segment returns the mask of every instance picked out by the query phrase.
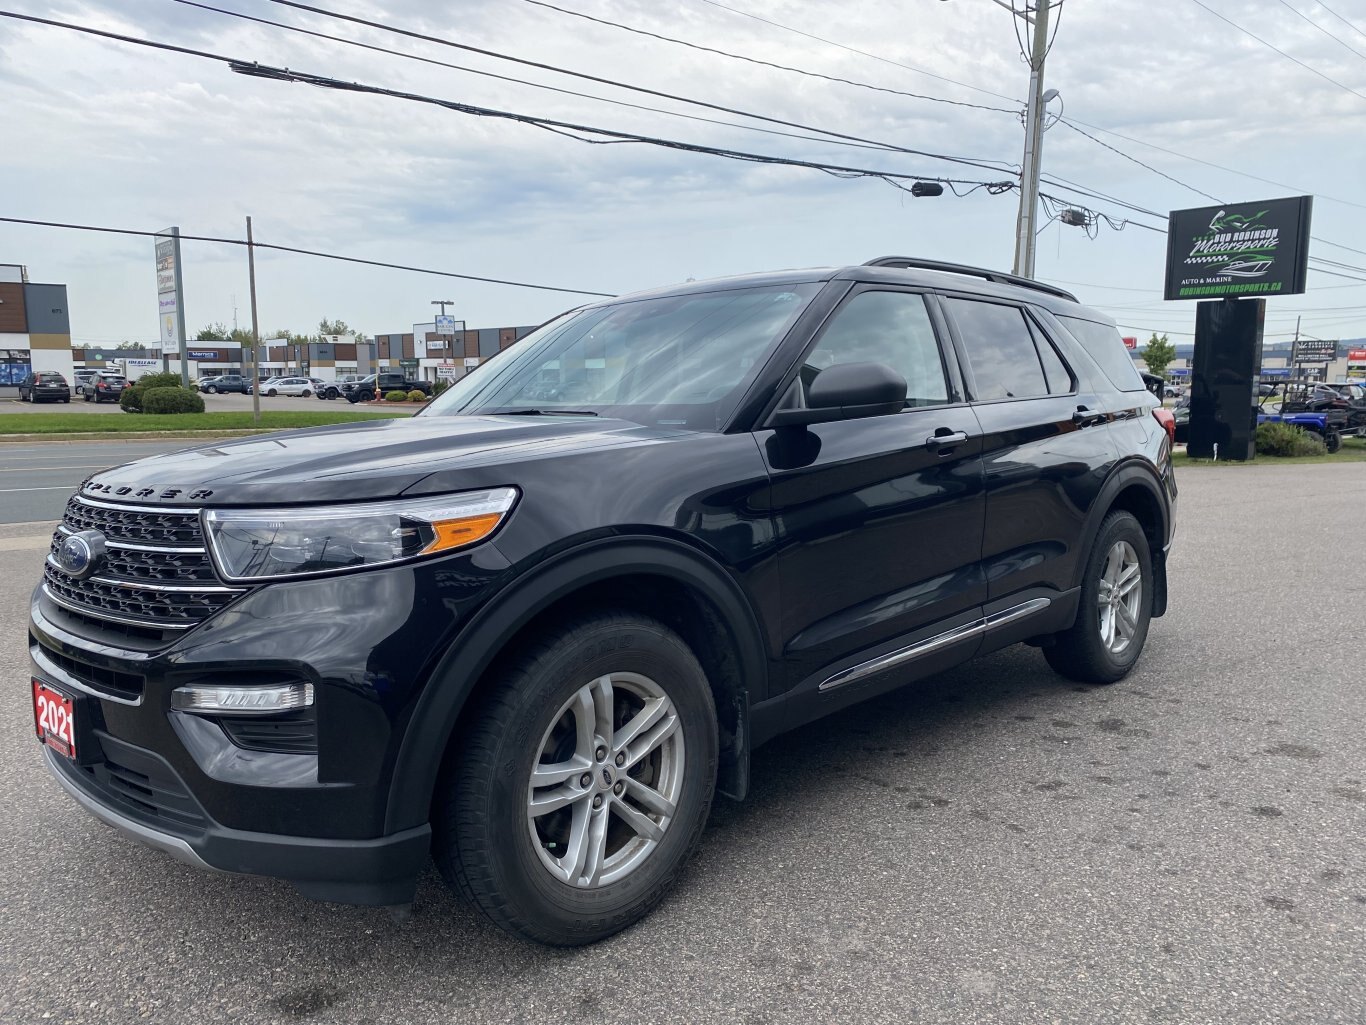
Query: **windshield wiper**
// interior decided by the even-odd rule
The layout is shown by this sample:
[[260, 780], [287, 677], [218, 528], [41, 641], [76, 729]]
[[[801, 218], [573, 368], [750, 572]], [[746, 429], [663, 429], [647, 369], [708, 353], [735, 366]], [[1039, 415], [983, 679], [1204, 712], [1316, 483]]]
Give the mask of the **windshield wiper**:
[[554, 409], [526, 408], [524, 409], [498, 411], [487, 415], [544, 416], [564, 415], [571, 416], [588, 416], [595, 417], [600, 414], [591, 410]]

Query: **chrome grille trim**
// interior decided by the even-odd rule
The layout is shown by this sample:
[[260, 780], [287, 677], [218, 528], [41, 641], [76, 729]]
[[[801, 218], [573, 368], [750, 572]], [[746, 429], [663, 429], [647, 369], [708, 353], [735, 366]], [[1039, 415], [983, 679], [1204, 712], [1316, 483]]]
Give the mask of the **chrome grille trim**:
[[86, 617], [105, 620], [130, 626], [175, 631], [187, 630], [198, 623], [183, 623], [157, 622], [114, 615], [92, 606], [85, 606], [65, 599], [55, 594], [45, 582], [42, 586], [42, 592], [51, 601], [58, 606]]

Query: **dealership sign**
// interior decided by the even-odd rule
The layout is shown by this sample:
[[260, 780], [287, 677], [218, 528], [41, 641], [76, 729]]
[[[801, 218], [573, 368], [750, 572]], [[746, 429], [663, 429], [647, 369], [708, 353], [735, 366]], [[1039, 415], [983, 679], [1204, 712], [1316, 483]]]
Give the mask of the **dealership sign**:
[[1337, 348], [1338, 344], [1336, 340], [1306, 339], [1300, 339], [1293, 342], [1292, 363], [1298, 364], [1311, 363], [1329, 363], [1336, 359]]
[[1312, 197], [1306, 196], [1249, 203], [1233, 204], [1170, 212], [1165, 290], [1165, 300], [1253, 297], [1304, 293], [1306, 282]]

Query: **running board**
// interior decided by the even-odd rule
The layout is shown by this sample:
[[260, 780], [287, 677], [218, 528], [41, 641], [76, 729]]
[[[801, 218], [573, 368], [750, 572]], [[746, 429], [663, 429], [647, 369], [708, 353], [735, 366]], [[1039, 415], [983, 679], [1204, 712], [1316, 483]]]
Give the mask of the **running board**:
[[941, 633], [927, 639], [888, 653], [841, 671], [824, 680], [817, 688], [819, 692], [826, 692], [854, 682], [912, 660], [920, 658], [1046, 609], [1053, 603], [1048, 597], [1039, 597], [977, 621]]

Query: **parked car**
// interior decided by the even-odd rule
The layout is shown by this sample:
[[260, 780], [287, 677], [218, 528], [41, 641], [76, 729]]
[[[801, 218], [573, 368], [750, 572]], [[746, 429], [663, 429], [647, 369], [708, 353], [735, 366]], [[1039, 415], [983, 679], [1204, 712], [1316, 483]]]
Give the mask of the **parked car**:
[[344, 375], [332, 381], [323, 383], [316, 391], [317, 397], [321, 400], [330, 400], [337, 399], [343, 396], [348, 385], [353, 385], [363, 379], [361, 375]]
[[69, 403], [71, 398], [70, 388], [66, 380], [60, 373], [44, 371], [35, 373], [31, 372], [22, 379], [18, 387], [19, 400], [34, 403], [46, 401]]
[[74, 394], [83, 396], [87, 385], [97, 375], [98, 371], [82, 369], [74, 371], [72, 389]]
[[[908, 258], [881, 258], [863, 265], [701, 281], [595, 303], [554, 320], [412, 417], [333, 425], [154, 456], [93, 474], [70, 500], [29, 611], [35, 721], [49, 770], [84, 809], [136, 839], [193, 865], [285, 878], [310, 897], [363, 904], [406, 906], [430, 860], [491, 921], [519, 936], [564, 946], [592, 942], [629, 926], [661, 901], [703, 833], [714, 793], [745, 797], [753, 749], [795, 727], [1015, 642], [1034, 644], [1061, 675], [1095, 685], [1118, 682], [1138, 663], [1152, 617], [1165, 613], [1176, 488], [1171, 461], [1171, 413], [1145, 390], [1112, 320], [1057, 287], [1004, 273]], [[592, 361], [574, 404], [528, 397], [527, 390]]]
[[231, 374], [205, 379], [200, 382], [200, 391], [210, 394], [221, 393], [230, 393], [251, 394], [252, 388], [251, 378], [237, 374]]
[[269, 380], [263, 383], [261, 387], [262, 394], [272, 397], [279, 395], [308, 397], [312, 396], [318, 387], [324, 385], [322, 381], [313, 378], [299, 377], [283, 377]]
[[432, 383], [412, 378], [398, 372], [382, 372], [359, 379], [351, 388], [343, 390], [344, 396], [351, 402], [371, 401], [392, 391], [419, 391], [428, 396], [432, 393]]
[[83, 398], [87, 402], [119, 401], [127, 383], [126, 378], [118, 373], [100, 372], [86, 384]]

